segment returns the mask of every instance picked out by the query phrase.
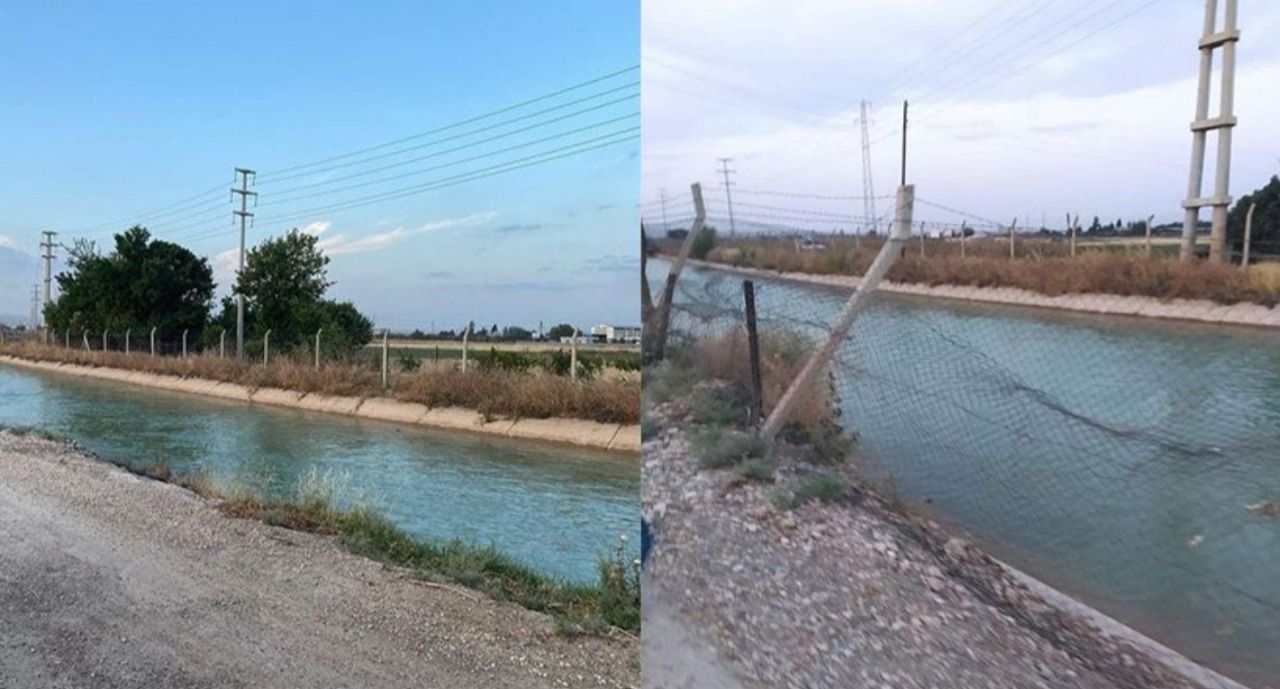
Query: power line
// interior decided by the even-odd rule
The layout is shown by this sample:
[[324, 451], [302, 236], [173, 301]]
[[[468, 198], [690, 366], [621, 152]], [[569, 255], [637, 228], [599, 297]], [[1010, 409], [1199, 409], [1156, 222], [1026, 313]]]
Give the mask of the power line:
[[479, 115], [387, 142], [314, 161], [262, 173], [259, 178], [271, 178], [286, 173], [327, 164], [334, 161], [341, 160], [390, 147], [463, 126], [538, 103], [629, 73], [639, 70], [639, 65], [633, 65], [626, 68], [615, 71], [538, 96]]

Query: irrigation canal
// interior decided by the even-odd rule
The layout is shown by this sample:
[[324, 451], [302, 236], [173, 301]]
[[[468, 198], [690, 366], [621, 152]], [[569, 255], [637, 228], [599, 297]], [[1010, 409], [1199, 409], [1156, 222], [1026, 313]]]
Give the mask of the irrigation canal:
[[367, 503], [413, 535], [443, 540], [458, 539], [494, 546], [543, 572], [572, 581], [594, 581], [598, 558], [614, 549], [623, 535], [628, 537], [627, 549], [638, 558], [639, 467], [634, 458], [583, 449], [530, 443], [214, 399], [0, 366], [0, 426], [33, 428], [72, 439], [110, 461], [142, 468], [164, 461], [177, 473], [205, 471], [221, 484], [242, 485], [270, 497], [291, 498], [299, 482], [315, 471], [330, 472], [337, 482], [340, 503]]
[[[1272, 686], [1280, 671], [1280, 513], [1280, 408], [1280, 333], [1217, 325], [1180, 323], [879, 294], [842, 347], [832, 381], [843, 425], [856, 433], [859, 470], [908, 502], [971, 535], [993, 554], [1216, 670], [1258, 687]], [[755, 279], [761, 328], [806, 332], [815, 339], [840, 309], [848, 292], [784, 281]], [[672, 326], [702, 336], [741, 323], [742, 276], [716, 270], [686, 269], [675, 302], [681, 308]], [[654, 280], [656, 294], [666, 266], [657, 262]]]

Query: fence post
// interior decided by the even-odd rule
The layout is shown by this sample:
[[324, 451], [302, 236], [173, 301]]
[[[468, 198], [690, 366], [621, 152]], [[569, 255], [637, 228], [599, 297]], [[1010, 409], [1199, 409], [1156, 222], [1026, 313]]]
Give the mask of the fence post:
[[1077, 253], [1077, 239], [1079, 215], [1077, 214], [1073, 221], [1069, 212], [1067, 218], [1070, 234], [1070, 256], [1074, 259]]
[[182, 358], [187, 358], [187, 341], [188, 329], [184, 329], [182, 335]]
[[87, 337], [88, 329], [84, 329], [82, 336], [84, 349], [86, 351], [91, 351], [91, 349]]
[[920, 228], [920, 252], [921, 258], [927, 258], [926, 252], [925, 231], [925, 223], [921, 221]]
[[1152, 224], [1154, 217], [1153, 215], [1147, 218], [1145, 225], [1145, 254], [1147, 258], [1151, 258], [1152, 246]]
[[108, 335], [109, 331], [104, 328], [103, 335], [103, 345], [102, 350], [105, 352], [108, 348]]
[[855, 319], [869, 302], [869, 298], [885, 275], [897, 261], [910, 237], [914, 202], [914, 185], [903, 185], [897, 189], [895, 218], [889, 236], [864, 276], [860, 285], [846, 303], [837, 318], [824, 344], [809, 357], [801, 371], [789, 386], [762, 426], [760, 436], [771, 441], [781, 429], [796, 403], [799, 395], [811, 393], [818, 375], [828, 364], [847, 335]]
[[321, 335], [324, 328], [318, 328], [315, 338], [315, 367], [320, 369], [320, 359]]
[[462, 339], [462, 363], [461, 367], [463, 373], [466, 373], [468, 369], [468, 339], [471, 328], [471, 324], [469, 322], [464, 331]]
[[570, 374], [571, 380], [576, 381], [577, 379], [577, 342], [581, 332], [575, 327], [571, 341], [571, 351]]
[[[382, 341], [381, 354], [381, 376], [382, 386], [385, 390], [388, 386], [389, 379], [388, 370], [388, 356], [389, 352], [388, 341], [388, 336], [389, 330], [384, 328]], [[465, 345], [464, 347], [464, 371], [465, 369]]]
[[269, 363], [269, 337], [271, 333], [271, 329], [267, 329], [264, 335], [264, 343], [263, 364], [265, 368]]
[[1244, 230], [1242, 257], [1242, 269], [1247, 271], [1250, 257], [1251, 235], [1252, 223], [1254, 214], [1256, 207], [1256, 202], [1251, 204], [1246, 214]]
[[750, 280], [743, 280], [745, 319], [747, 333], [752, 393], [749, 421], [749, 425], [753, 427], [759, 423], [762, 412], [762, 385], [759, 354], [759, 346], [756, 313], [754, 283]]
[[156, 333], [157, 329], [154, 325], [150, 332], [150, 353], [152, 357], [156, 356]]
[[69, 328], [64, 331], [64, 348], [68, 349], [70, 348], [69, 341], [69, 335], [70, 333]]
[[960, 253], [962, 260], [966, 255], [966, 246], [967, 238], [966, 234], [967, 228], [966, 221], [962, 221], [960, 229]]
[[128, 354], [130, 353], [130, 342], [131, 328], [126, 330], [125, 337], [125, 353]]
[[706, 216], [700, 184], [695, 182], [691, 187], [695, 210], [695, 216], [689, 232], [681, 246], [680, 252], [671, 266], [660, 301], [653, 315], [657, 322], [653, 324], [645, 324], [645, 335], [652, 334], [652, 338], [643, 349], [646, 360], [653, 361], [661, 360], [665, 353], [665, 347], [670, 321], [670, 312], [676, 285], [696, 238], [702, 231]]
[[227, 329], [223, 328], [220, 333], [219, 352], [219, 358], [225, 358], [225, 344], [226, 330]]
[[1012, 260], [1016, 259], [1015, 236], [1016, 224], [1017, 220], [1015, 217], [1009, 228], [1009, 241], [1010, 259]]

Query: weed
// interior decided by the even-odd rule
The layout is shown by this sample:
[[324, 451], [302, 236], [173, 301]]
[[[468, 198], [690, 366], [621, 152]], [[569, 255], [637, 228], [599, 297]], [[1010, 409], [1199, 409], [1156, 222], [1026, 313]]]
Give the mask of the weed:
[[774, 474], [777, 468], [777, 463], [769, 459], [758, 458], [747, 460], [740, 465], [738, 469], [739, 476], [748, 481], [766, 483], [770, 483], [774, 481]]
[[838, 476], [824, 472], [814, 472], [795, 481], [787, 490], [781, 491], [775, 495], [775, 504], [784, 509], [793, 509], [811, 501], [827, 503], [846, 502], [851, 496], [851, 488], [846, 481]]
[[724, 468], [738, 464], [749, 457], [763, 457], [767, 450], [767, 444], [753, 433], [714, 427], [697, 430], [691, 438], [692, 449], [704, 468]]

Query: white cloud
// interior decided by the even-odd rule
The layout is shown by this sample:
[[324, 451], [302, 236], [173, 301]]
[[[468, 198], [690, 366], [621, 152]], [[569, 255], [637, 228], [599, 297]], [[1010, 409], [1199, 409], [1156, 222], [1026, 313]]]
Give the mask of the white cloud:
[[0, 235], [0, 247], [14, 247], [16, 246], [12, 239], [4, 235]]
[[[495, 212], [473, 214], [461, 217], [430, 222], [415, 228], [398, 227], [391, 230], [361, 237], [352, 238], [344, 234], [331, 235], [318, 242], [318, 246], [329, 255], [341, 255], [379, 250], [406, 238], [451, 228], [472, 225], [489, 221], [498, 216]], [[329, 229], [330, 222], [319, 222], [308, 226], [308, 228], [316, 226], [318, 230], [312, 233], [319, 235]]]

